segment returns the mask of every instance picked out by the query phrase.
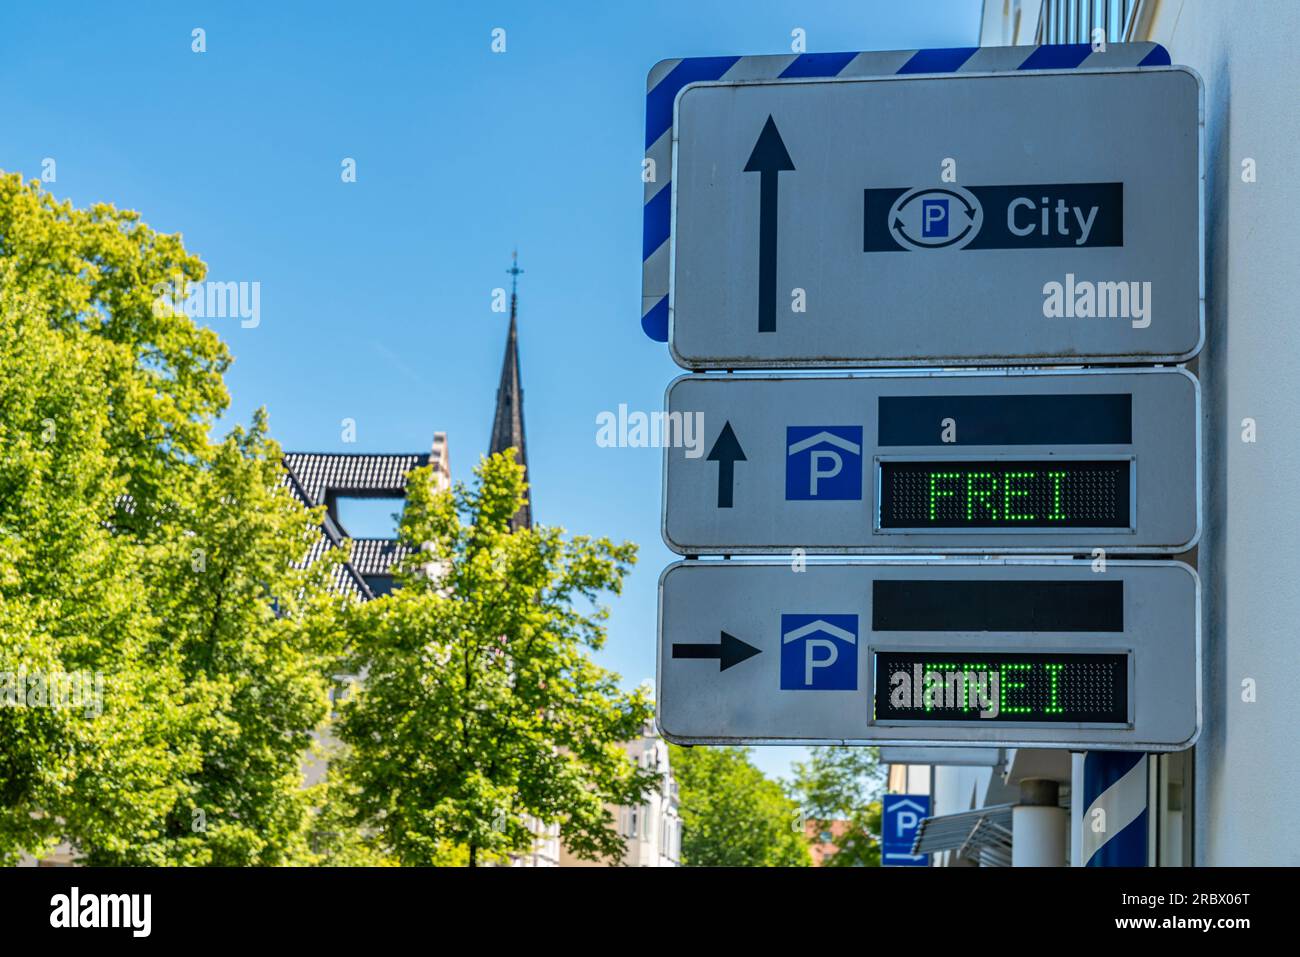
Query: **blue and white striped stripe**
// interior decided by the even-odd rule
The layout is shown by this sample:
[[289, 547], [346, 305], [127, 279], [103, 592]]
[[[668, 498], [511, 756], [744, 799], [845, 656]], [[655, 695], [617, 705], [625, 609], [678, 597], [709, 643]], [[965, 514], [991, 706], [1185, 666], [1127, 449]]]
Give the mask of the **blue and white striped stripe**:
[[1145, 753], [1092, 751], [1084, 755], [1083, 792], [1084, 812], [1080, 827], [1080, 859], [1087, 867], [1140, 867], [1148, 865], [1148, 757]]
[[672, 126], [676, 95], [688, 84], [699, 82], [737, 82], [793, 78], [863, 77], [908, 74], [933, 74], [1165, 66], [1171, 63], [1168, 52], [1156, 42], [1109, 44], [1104, 52], [1095, 52], [1089, 44], [1074, 44], [1009, 47], [970, 47], [878, 52], [812, 53], [782, 55], [701, 57], [664, 60], [652, 67], [647, 78], [645, 158], [653, 163], [654, 180], [645, 183], [643, 222], [643, 270], [642, 327], [650, 338], [664, 343], [668, 340], [669, 248], [671, 213]]

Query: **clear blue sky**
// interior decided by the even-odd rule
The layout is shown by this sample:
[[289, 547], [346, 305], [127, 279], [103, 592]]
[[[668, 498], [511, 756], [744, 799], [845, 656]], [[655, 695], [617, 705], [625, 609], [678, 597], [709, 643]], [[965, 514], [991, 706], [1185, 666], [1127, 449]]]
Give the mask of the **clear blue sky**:
[[[660, 451], [597, 448], [595, 418], [602, 410], [658, 408], [677, 366], [639, 330], [645, 72], [660, 59], [680, 56], [789, 53], [792, 29], [805, 29], [809, 53], [976, 44], [981, 0], [925, 0], [562, 2], [269, 3], [85, 2], [5, 4], [0, 13], [0, 82], [7, 93], [0, 129], [0, 169], [39, 177], [44, 157], [57, 160], [54, 194], [83, 206], [100, 200], [135, 209], [156, 229], [177, 233], [208, 263], [210, 280], [261, 282], [261, 325], [247, 330], [231, 319], [212, 320], [237, 357], [229, 376], [233, 422], [266, 405], [274, 434], [288, 451], [426, 451], [436, 429], [448, 432], [453, 477], [466, 480], [488, 441], [506, 324], [489, 306], [516, 244], [520, 255], [520, 333], [535, 520], [571, 531], [638, 542], [642, 557], [613, 613], [603, 661], [631, 685], [654, 674], [657, 575], [673, 557], [659, 539]], [[794, 749], [758, 749], [763, 768], [783, 774]], [[355, 157], [358, 182], [340, 182], [342, 158]], [[207, 53], [190, 52], [194, 27], [206, 29]], [[491, 53], [491, 31], [506, 29], [507, 53]], [[341, 442], [343, 418], [357, 420], [357, 442]], [[373, 516], [351, 531], [375, 531]]]

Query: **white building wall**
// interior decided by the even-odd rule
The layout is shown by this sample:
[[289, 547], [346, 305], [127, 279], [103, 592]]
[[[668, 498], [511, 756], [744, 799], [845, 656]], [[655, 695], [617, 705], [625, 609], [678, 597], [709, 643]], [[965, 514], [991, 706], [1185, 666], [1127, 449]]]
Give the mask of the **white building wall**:
[[[1286, 0], [1163, 0], [1154, 5], [1147, 38], [1165, 44], [1173, 61], [1197, 69], [1205, 83], [1207, 344], [1199, 365], [1205, 403], [1206, 521], [1200, 561], [1205, 603], [1205, 723], [1196, 751], [1194, 860], [1205, 865], [1300, 865], [1300, 832], [1293, 825], [1300, 794], [1300, 737], [1292, 732], [1295, 720], [1292, 690], [1300, 685], [1300, 497], [1292, 490], [1300, 470], [1300, 165], [1300, 67], [1295, 54], [1300, 35], [1300, 4]], [[1256, 422], [1257, 442], [1242, 442], [1242, 420], [1250, 417]], [[1254, 159], [1257, 182], [1242, 182], [1242, 163]], [[1256, 701], [1242, 700], [1245, 681], [1254, 681]]]

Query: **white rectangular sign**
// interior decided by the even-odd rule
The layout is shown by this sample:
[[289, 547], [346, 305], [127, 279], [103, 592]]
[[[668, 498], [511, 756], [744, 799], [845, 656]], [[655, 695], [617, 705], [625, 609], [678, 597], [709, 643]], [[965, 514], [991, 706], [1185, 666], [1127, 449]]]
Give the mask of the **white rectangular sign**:
[[1180, 750], [1193, 745], [1200, 728], [1199, 580], [1192, 568], [1175, 561], [1093, 563], [1073, 560], [921, 561], [896, 560], [855, 563], [686, 562], [670, 566], [660, 578], [658, 724], [666, 739], [684, 744], [947, 744], [1075, 749]]
[[686, 368], [967, 365], [1096, 361], [1156, 362], [1193, 357], [1203, 342], [1201, 84], [1196, 73], [1181, 67], [691, 84], [678, 93], [675, 112], [670, 313], [672, 353]]
[[663, 538], [672, 549], [684, 555], [765, 553], [998, 552], [1089, 554], [1096, 547], [1111, 553], [1171, 554], [1188, 550], [1199, 537], [1200, 493], [1199, 386], [1185, 369], [1121, 371], [906, 374], [874, 373], [854, 376], [698, 375], [681, 377], [668, 387], [666, 430], [693, 437], [693, 444], [666, 440]]

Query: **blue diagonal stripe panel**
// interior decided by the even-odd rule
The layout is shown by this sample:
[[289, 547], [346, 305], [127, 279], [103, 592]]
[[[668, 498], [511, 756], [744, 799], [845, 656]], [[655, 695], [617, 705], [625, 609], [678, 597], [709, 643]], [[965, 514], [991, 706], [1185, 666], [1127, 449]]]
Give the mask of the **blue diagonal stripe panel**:
[[657, 342], [668, 342], [668, 297], [662, 297], [652, 309], [643, 315], [641, 321], [643, 330], [648, 337]]
[[672, 125], [674, 101], [678, 92], [689, 83], [718, 80], [741, 58], [737, 56], [685, 58], [653, 89], [648, 92], [646, 107], [646, 146], [647, 150]]
[[1144, 810], [1116, 835], [1100, 847], [1084, 865], [1088, 867], [1139, 867], [1147, 865], [1148, 833], [1148, 811]]
[[1020, 66], [1019, 70], [1056, 69], [1075, 69], [1093, 52], [1091, 44], [1082, 43], [1080, 44], [1055, 44], [1039, 46]]
[[806, 53], [799, 56], [780, 74], [780, 78], [800, 78], [837, 76], [858, 54], [854, 52], [842, 52], [840, 53]]
[[898, 70], [898, 74], [938, 73], [955, 72], [980, 48], [976, 47], [920, 49]]
[[643, 221], [643, 261], [669, 239], [671, 222], [671, 189], [666, 185], [644, 206]]
[[[904, 74], [949, 73], [961, 70], [981, 48], [977, 46], [920, 50], [867, 53], [804, 53], [789, 61], [789, 54], [755, 57], [734, 56], [683, 58], [646, 94], [646, 151], [671, 129], [675, 97], [688, 83], [720, 81], [740, 62], [744, 79], [829, 77], [844, 75], [845, 69], [853, 76]], [[970, 68], [984, 71], [1102, 68], [1113, 64], [1130, 68], [1139, 51], [1146, 50], [1138, 66], [1168, 66], [1171, 62], [1168, 51], [1157, 43], [1112, 44], [1104, 51], [1094, 52], [1090, 44], [1045, 45], [1032, 48], [1023, 61], [1006, 63], [994, 56], [991, 67], [982, 58]], [[657, 341], [667, 341], [668, 308], [666, 294], [669, 264], [662, 256], [643, 275], [643, 295], [657, 302], [643, 314], [642, 325], [648, 336]], [[643, 261], [648, 260], [668, 240], [671, 227], [670, 184], [666, 183], [645, 204], [643, 231]], [[1008, 51], [1030, 49], [1007, 47]]]
[[1087, 867], [1138, 867], [1147, 866], [1149, 809], [1147, 805], [1147, 756], [1140, 752], [1112, 752], [1090, 751], [1084, 755], [1082, 794], [1083, 812], [1079, 836], [1081, 861]]
[[1171, 65], [1171, 58], [1167, 50], [1161, 44], [1155, 44], [1153, 49], [1139, 62], [1138, 67], [1159, 66], [1166, 66]]

